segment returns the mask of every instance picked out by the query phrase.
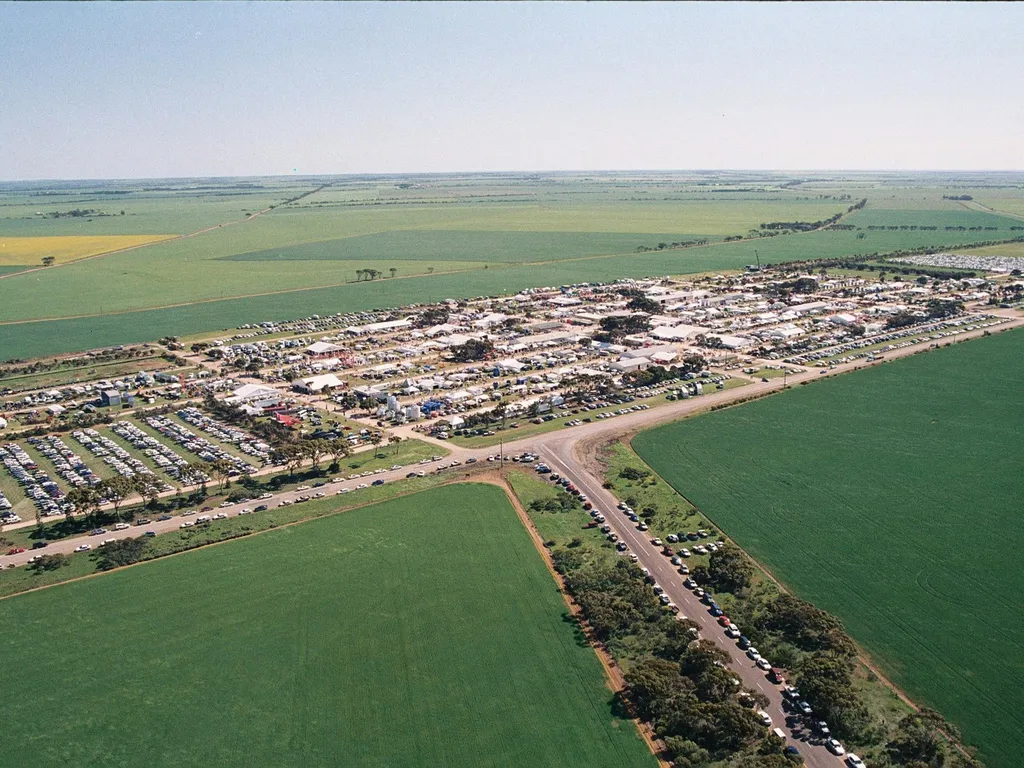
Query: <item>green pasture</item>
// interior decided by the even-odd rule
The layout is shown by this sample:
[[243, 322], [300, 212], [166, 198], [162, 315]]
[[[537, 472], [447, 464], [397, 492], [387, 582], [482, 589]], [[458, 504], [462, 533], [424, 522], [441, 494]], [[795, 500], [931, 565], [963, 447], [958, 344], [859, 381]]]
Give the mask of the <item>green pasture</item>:
[[1024, 333], [1016, 331], [958, 344], [889, 364], [814, 383], [769, 398], [640, 433], [632, 445], [658, 473], [800, 596], [841, 617], [850, 632], [895, 683], [921, 704], [934, 707], [961, 727], [968, 742], [979, 746], [986, 765], [1009, 768], [1019, 764], [1018, 745], [1024, 722], [1016, 697], [1024, 683], [1024, 576], [1019, 564], [1024, 537], [1019, 518], [1024, 445], [1019, 438], [1021, 391], [1018, 363], [1024, 353]]
[[[0, 304], [0, 320], [29, 320], [37, 317], [97, 313], [94, 317], [0, 325], [0, 358], [29, 357], [156, 339], [168, 334], [181, 335], [232, 328], [247, 323], [349, 311], [359, 311], [453, 298], [511, 293], [530, 287], [742, 268], [755, 261], [755, 252], [762, 263], [856, 255], [864, 256], [919, 244], [949, 246], [980, 239], [977, 232], [947, 232], [940, 230], [932, 232], [870, 232], [861, 240], [855, 231], [816, 232], [650, 253], [574, 258], [542, 264], [493, 264], [452, 274], [419, 275], [282, 292], [285, 286], [308, 280], [355, 280], [354, 267], [366, 263], [324, 260], [247, 262], [205, 261], [195, 268], [202, 274], [221, 274], [225, 280], [195, 284], [184, 267], [176, 272], [159, 263], [100, 281], [101, 270], [111, 268], [120, 255], [0, 281], [0, 296], [11, 300]], [[184, 303], [205, 295], [211, 299], [200, 304], [134, 311], [130, 309], [155, 302]], [[406, 261], [400, 266], [399, 277], [411, 270], [430, 266], [427, 261]], [[232, 290], [256, 290], [259, 294], [228, 299]], [[81, 268], [101, 264], [100, 273]], [[375, 264], [384, 270], [395, 261]], [[256, 275], [276, 277], [253, 282]], [[39, 288], [51, 274], [46, 290]]]
[[656, 764], [631, 723], [612, 715], [612, 696], [593, 651], [576, 638], [562, 599], [524, 529], [498, 488], [460, 484], [437, 489], [94, 578], [0, 601], [7, 686], [33, 694], [9, 698], [1, 743], [8, 766], [102, 765], [305, 766], [652, 766]]

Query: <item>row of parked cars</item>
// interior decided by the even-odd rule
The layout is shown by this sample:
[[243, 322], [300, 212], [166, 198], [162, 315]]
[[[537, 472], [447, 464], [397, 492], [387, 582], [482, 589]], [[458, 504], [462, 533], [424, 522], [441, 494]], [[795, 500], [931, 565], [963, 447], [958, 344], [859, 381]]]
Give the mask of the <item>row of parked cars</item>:
[[[99, 458], [122, 477], [131, 478], [142, 475], [155, 479], [155, 473], [140, 460], [136, 458], [108, 437], [101, 435], [97, 430], [89, 428], [72, 432], [72, 437], [81, 444], [91, 453]], [[174, 489], [170, 484], [162, 483], [162, 490], [169, 491]]]
[[192, 431], [164, 416], [148, 416], [145, 421], [149, 426], [206, 462], [223, 461], [229, 462], [233, 468], [232, 474], [247, 474], [256, 470], [255, 466], [192, 432]]
[[35, 461], [17, 443], [10, 443], [0, 448], [0, 459], [9, 473], [18, 483], [27, 497], [31, 500], [42, 516], [63, 514], [70, 506], [66, 499], [66, 494], [50, 476], [38, 467]]
[[[143, 453], [163, 471], [176, 479], [180, 479], [184, 470], [188, 467], [189, 462], [171, 448], [128, 421], [118, 421], [111, 425], [111, 429], [115, 434]], [[205, 481], [209, 481], [209, 477], [204, 474]]]
[[193, 407], [188, 407], [177, 411], [176, 415], [188, 424], [204, 431], [222, 442], [235, 445], [243, 452], [259, 460], [263, 465], [270, 462], [270, 446], [241, 429], [224, 423]]

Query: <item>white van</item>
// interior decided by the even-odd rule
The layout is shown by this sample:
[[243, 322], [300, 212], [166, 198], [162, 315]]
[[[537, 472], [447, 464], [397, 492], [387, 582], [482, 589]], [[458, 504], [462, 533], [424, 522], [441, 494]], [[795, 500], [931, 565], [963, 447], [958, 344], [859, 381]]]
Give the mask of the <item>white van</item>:
[[773, 734], [777, 736], [784, 741], [786, 741], [786, 735], [784, 731], [779, 727], [775, 727], [772, 731]]

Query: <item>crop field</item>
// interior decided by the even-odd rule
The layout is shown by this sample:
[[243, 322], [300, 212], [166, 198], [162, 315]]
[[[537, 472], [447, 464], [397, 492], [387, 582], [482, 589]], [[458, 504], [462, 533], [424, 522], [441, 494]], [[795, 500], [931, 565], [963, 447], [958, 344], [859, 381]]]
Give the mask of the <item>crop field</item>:
[[[1019, 220], [974, 210], [942, 198], [934, 181], [920, 189], [905, 180], [833, 179], [786, 189], [779, 178], [723, 174], [715, 179], [683, 174], [523, 177], [494, 175], [383, 179], [311, 179], [196, 180], [161, 183], [112, 182], [105, 188], [78, 186], [0, 190], [0, 237], [130, 235], [157, 232], [199, 234], [24, 275], [8, 273], [0, 283], [0, 357], [30, 357], [234, 327], [244, 323], [509, 292], [544, 285], [736, 269], [750, 263], [879, 253], [918, 246], [952, 247], [959, 244], [1012, 237]], [[869, 199], [867, 208], [844, 219], [858, 230], [816, 232], [724, 242], [725, 236], [745, 236], [771, 221], [819, 221], [844, 210], [862, 195]], [[379, 271], [381, 280], [361, 281], [359, 270]], [[701, 240], [705, 246], [643, 250]], [[874, 198], [909, 208], [873, 207]], [[98, 211], [92, 219], [71, 212]]]
[[6, 724], [0, 743], [9, 766], [94, 765], [316, 765], [589, 766], [656, 765], [632, 724], [611, 715], [611, 695], [592, 649], [577, 642], [555, 585], [502, 492], [490, 486], [458, 484], [0, 602], [7, 684], [37, 693], [12, 699], [5, 709]]
[[763, 400], [641, 433], [632, 445], [657, 472], [798, 594], [838, 616], [889, 677], [920, 703], [937, 709], [961, 727], [968, 742], [978, 745], [987, 766], [1017, 766], [1024, 719], [1017, 702], [1024, 680], [1024, 572], [1019, 566], [1024, 537], [1019, 521], [1021, 466], [1019, 361], [1024, 353], [1024, 333], [1017, 331], [975, 340], [814, 384]]
[[79, 259], [168, 239], [175, 235], [103, 235], [99, 236], [51, 236], [29, 237], [0, 237], [0, 264], [7, 266], [39, 266], [44, 257], [53, 257], [56, 264], [65, 264]]

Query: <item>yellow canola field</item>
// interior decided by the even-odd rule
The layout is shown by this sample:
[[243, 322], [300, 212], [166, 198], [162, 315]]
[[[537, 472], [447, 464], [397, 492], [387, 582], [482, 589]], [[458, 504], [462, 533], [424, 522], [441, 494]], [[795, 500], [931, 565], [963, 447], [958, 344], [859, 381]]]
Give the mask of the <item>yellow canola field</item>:
[[99, 235], [95, 236], [58, 236], [12, 237], [0, 236], [0, 266], [41, 266], [44, 257], [53, 256], [56, 264], [68, 263], [80, 259], [123, 249], [174, 238], [176, 235]]

